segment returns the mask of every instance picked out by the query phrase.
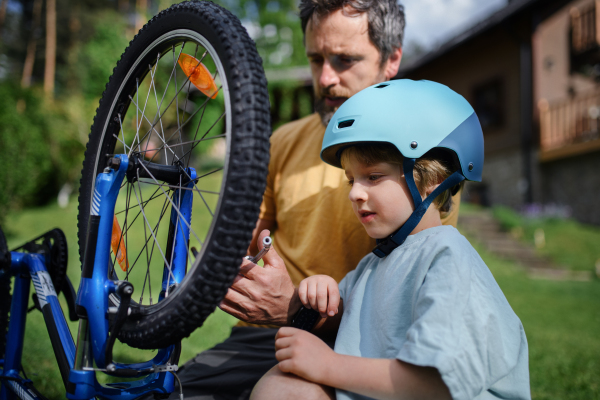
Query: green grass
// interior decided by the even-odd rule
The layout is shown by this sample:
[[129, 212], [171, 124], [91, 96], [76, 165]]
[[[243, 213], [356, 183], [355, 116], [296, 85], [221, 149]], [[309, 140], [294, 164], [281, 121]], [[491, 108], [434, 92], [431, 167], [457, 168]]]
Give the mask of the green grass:
[[[595, 265], [600, 262], [600, 227], [583, 224], [571, 219], [547, 218], [527, 218], [506, 207], [493, 207], [493, 216], [500, 222], [504, 229], [508, 230], [516, 237], [537, 247], [537, 251], [542, 255], [550, 257], [555, 263], [573, 270], [586, 271], [591, 271], [595, 269]], [[538, 238], [537, 245], [535, 238], [537, 232]]]
[[501, 260], [477, 248], [499, 284], [512, 307], [523, 323], [528, 340], [530, 361], [530, 372], [532, 396], [535, 399], [600, 399], [600, 341], [597, 336], [600, 331], [600, 281], [581, 282], [538, 280], [528, 278], [523, 270], [509, 262]]
[[[582, 282], [561, 282], [530, 279], [520, 268], [509, 262], [500, 260], [478, 248], [484, 260], [490, 268], [513, 308], [524, 324], [529, 344], [531, 386], [533, 399], [600, 399], [600, 341], [597, 336], [600, 331], [600, 281]], [[76, 203], [64, 209], [53, 206], [15, 213], [7, 217], [8, 238], [11, 248], [57, 225], [65, 231], [70, 247], [69, 275], [76, 285], [79, 274], [76, 239]], [[64, 399], [64, 390], [40, 312], [31, 312], [28, 321], [24, 358], [25, 369], [41, 391], [51, 399]], [[183, 342], [182, 363], [201, 351], [212, 346], [227, 337], [235, 319], [217, 310], [204, 325]], [[120, 345], [115, 349], [116, 359], [131, 360], [147, 357], [147, 353]], [[470, 213], [469, 207], [461, 208], [461, 212]], [[74, 336], [77, 324], [71, 324]]]

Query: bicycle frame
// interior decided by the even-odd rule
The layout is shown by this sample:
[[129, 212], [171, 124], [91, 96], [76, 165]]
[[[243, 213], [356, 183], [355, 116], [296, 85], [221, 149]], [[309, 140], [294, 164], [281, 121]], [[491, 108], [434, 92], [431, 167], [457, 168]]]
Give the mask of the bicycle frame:
[[[115, 203], [130, 161], [126, 155], [117, 155], [120, 162], [115, 169], [107, 168], [97, 176], [81, 280], [77, 297], [77, 313], [81, 317], [76, 347], [47, 269], [45, 257], [39, 254], [11, 252], [12, 262], [9, 273], [15, 277], [5, 359], [1, 371], [2, 381], [1, 400], [13, 398], [17, 393], [21, 398], [32, 399], [44, 398], [32, 387], [31, 381], [20, 376], [25, 324], [31, 279], [34, 285], [64, 384], [67, 389], [67, 398], [75, 400], [96, 398], [129, 400], [151, 392], [170, 393], [174, 390], [174, 375], [169, 371], [176, 371], [177, 367], [168, 364], [176, 346], [160, 350], [152, 360], [136, 364], [106, 363], [105, 354], [110, 330], [109, 319], [109, 295], [116, 292], [121, 282], [109, 279], [110, 251]], [[180, 283], [186, 271], [189, 231], [192, 203], [191, 190], [185, 190], [180, 194], [178, 189], [172, 196], [171, 220], [175, 228], [173, 247], [174, 251], [170, 272], [165, 269], [163, 276], [163, 291], [173, 284]], [[117, 376], [138, 377], [147, 376], [139, 380], [101, 385], [95, 377], [98, 370]], [[192, 180], [196, 178], [196, 172], [191, 167], [186, 171]]]

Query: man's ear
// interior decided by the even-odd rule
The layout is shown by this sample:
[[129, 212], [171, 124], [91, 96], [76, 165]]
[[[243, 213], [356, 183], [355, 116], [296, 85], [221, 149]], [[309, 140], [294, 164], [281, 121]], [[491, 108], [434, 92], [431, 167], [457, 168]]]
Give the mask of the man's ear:
[[398, 49], [394, 50], [388, 59], [386, 63], [385, 70], [385, 76], [388, 81], [397, 75], [401, 60], [402, 56], [402, 49], [400, 46]]

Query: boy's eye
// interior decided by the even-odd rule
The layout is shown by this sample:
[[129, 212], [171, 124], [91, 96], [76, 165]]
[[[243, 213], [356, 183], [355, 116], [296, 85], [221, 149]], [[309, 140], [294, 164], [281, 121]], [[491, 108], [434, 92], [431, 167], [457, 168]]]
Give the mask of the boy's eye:
[[348, 185], [351, 186], [353, 185], [354, 181], [353, 179], [349, 179], [348, 181]]
[[379, 179], [380, 177], [381, 179], [381, 175], [370, 175], [369, 178], [370, 181], [375, 181]]

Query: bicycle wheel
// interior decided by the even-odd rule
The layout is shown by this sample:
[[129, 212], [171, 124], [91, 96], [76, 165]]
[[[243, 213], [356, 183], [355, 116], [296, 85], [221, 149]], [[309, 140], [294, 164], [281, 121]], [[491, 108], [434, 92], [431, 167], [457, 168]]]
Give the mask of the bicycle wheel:
[[170, 282], [169, 264], [173, 259], [174, 216], [179, 212], [172, 198], [187, 189], [180, 184], [167, 183], [151, 178], [125, 179], [116, 204], [113, 234], [119, 233], [119, 243], [113, 250], [110, 278], [131, 281], [135, 289], [133, 300], [138, 311], [126, 321], [119, 335], [121, 341], [138, 348], [157, 348], [176, 343], [200, 326], [222, 299], [237, 273], [257, 219], [267, 173], [270, 125], [268, 92], [260, 58], [253, 43], [237, 18], [214, 3], [193, 1], [175, 5], [157, 15], [141, 30], [122, 55], [104, 92], [91, 131], [84, 161], [79, 195], [78, 238], [82, 258], [96, 175], [102, 172], [112, 155], [125, 153], [139, 161], [180, 167], [181, 172], [193, 166], [198, 174], [192, 188], [193, 202], [189, 241], [186, 247], [187, 273], [181, 282]]
[[6, 346], [6, 335], [8, 330], [9, 314], [11, 306], [11, 294], [10, 290], [11, 286], [11, 279], [9, 275], [1, 275], [2, 271], [6, 271], [10, 268], [11, 260], [10, 253], [8, 249], [5, 237], [1, 228], [0, 229], [0, 359], [4, 359]]

